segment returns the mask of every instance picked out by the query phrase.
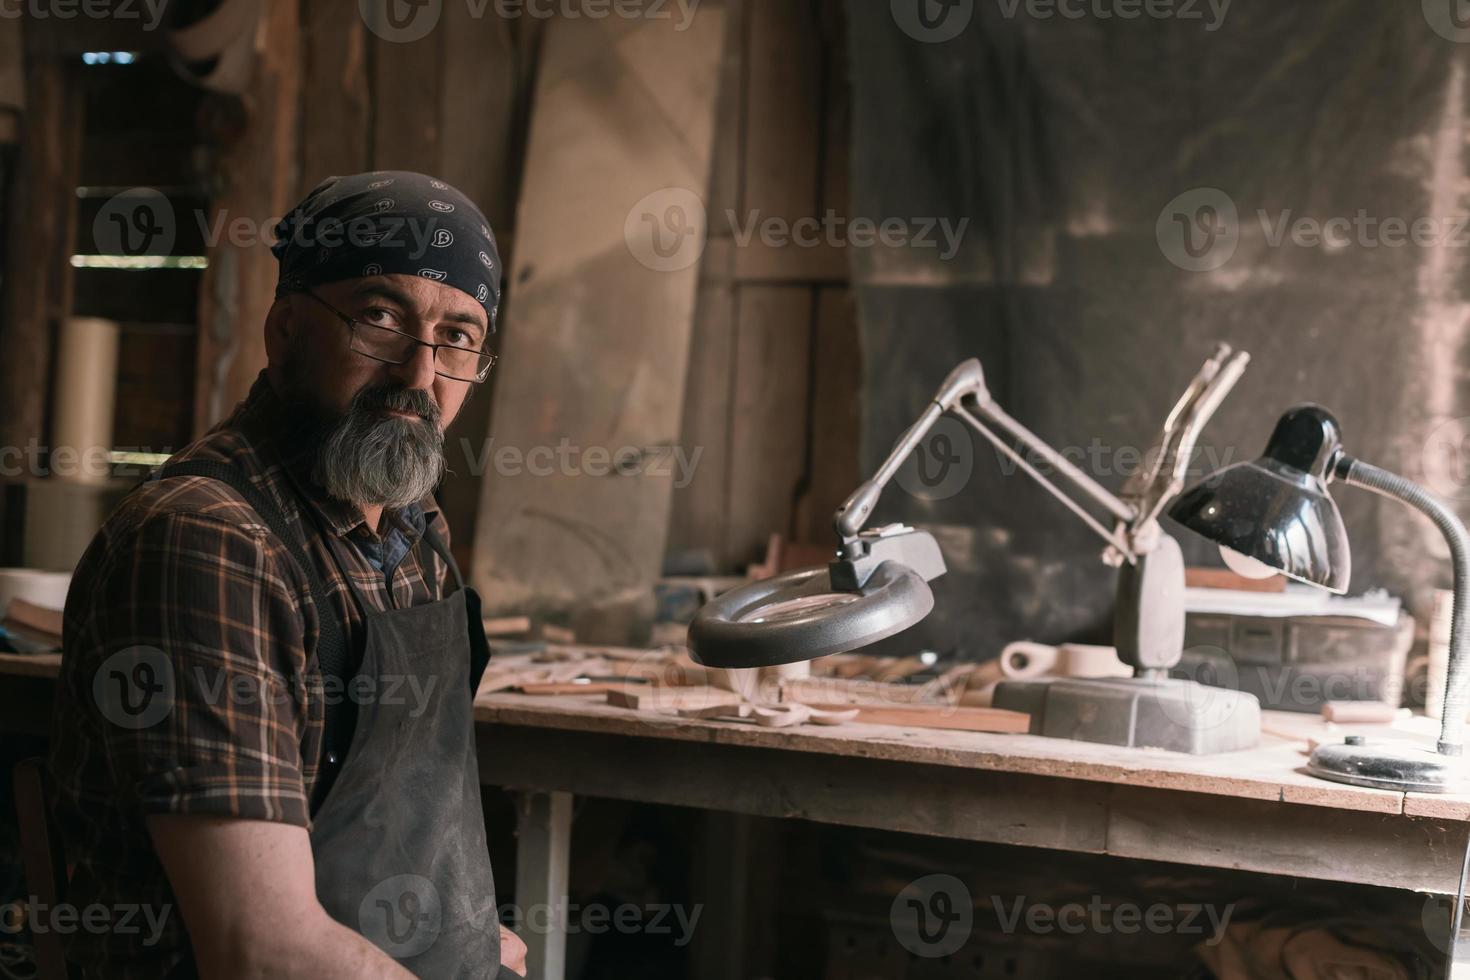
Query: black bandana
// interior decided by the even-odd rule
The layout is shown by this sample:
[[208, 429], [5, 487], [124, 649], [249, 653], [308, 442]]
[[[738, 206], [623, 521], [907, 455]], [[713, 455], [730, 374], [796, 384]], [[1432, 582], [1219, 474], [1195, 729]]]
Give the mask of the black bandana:
[[482, 213], [467, 197], [443, 181], [408, 171], [378, 171], [343, 177], [328, 177], [275, 226], [276, 243], [271, 248], [280, 265], [276, 296], [280, 296], [325, 283], [368, 276], [398, 274], [416, 275], [445, 283], [473, 297], [486, 310], [490, 333], [495, 330], [501, 287], [501, 267], [495, 240]]

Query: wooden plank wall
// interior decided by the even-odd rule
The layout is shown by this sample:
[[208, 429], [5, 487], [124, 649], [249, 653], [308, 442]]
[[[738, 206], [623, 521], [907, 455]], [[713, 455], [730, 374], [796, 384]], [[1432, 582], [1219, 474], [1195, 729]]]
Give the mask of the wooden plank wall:
[[849, 100], [842, 3], [831, 0], [744, 0], [730, 5], [732, 22], [725, 59], [715, 167], [709, 194], [710, 241], [703, 262], [682, 436], [686, 454], [701, 453], [693, 480], [675, 493], [669, 551], [702, 553], [719, 569], [739, 569], [763, 556], [770, 534], [822, 544], [831, 542], [830, 514], [859, 481], [857, 386], [861, 377], [855, 318], [844, 251], [824, 243], [815, 247], [763, 243], [760, 234], [745, 239], [754, 220], [820, 217], [829, 209], [846, 218]]
[[[678, 441], [698, 279], [693, 260], [664, 267], [656, 254], [674, 214], [689, 216], [679, 203], [708, 186], [725, 28], [723, 7], [707, 2], [684, 29], [664, 19], [574, 18], [553, 22], [548, 31], [519, 207], [522, 230], [510, 280], [517, 286], [502, 351], [508, 368], [495, 394], [497, 448], [525, 454], [526, 463], [485, 480], [473, 580], [495, 612], [541, 614], [575, 620], [579, 637], [604, 642], [636, 641], [663, 564], [673, 476], [660, 449]], [[563, 446], [578, 454], [562, 467], [534, 460]], [[639, 252], [643, 228], [652, 228], [651, 252]], [[694, 241], [679, 226], [675, 247]]]

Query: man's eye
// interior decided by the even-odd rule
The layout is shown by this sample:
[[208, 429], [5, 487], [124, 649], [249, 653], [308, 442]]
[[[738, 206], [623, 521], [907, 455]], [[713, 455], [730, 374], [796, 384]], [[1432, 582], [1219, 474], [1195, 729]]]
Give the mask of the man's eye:
[[448, 331], [448, 343], [461, 347], [468, 347], [473, 345], [473, 337], [468, 333], [462, 330], [456, 329]]
[[394, 328], [398, 328], [398, 319], [391, 311], [381, 308], [370, 308], [361, 314], [361, 318], [364, 322], [374, 325]]

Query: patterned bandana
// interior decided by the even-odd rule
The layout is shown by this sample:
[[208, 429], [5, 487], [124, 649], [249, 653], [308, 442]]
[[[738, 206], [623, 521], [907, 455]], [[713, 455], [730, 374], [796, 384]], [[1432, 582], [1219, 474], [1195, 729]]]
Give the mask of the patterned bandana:
[[343, 177], [329, 177], [312, 190], [275, 228], [276, 241], [271, 248], [280, 265], [276, 297], [324, 283], [370, 276], [396, 274], [418, 275], [444, 283], [472, 296], [486, 310], [490, 332], [494, 332], [501, 290], [501, 266], [495, 239], [482, 213], [467, 197], [443, 181], [408, 171], [378, 171]]

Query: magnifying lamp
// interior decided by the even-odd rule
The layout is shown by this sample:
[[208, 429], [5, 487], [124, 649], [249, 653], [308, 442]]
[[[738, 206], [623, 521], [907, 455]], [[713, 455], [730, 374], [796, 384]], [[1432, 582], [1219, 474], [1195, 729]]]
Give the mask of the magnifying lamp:
[[1334, 480], [1400, 501], [1424, 513], [1443, 534], [1451, 549], [1454, 577], [1454, 599], [1448, 671], [1438, 744], [1435, 749], [1401, 742], [1372, 742], [1360, 736], [1349, 736], [1343, 744], [1321, 744], [1311, 755], [1307, 770], [1315, 776], [1339, 782], [1401, 791], [1458, 792], [1470, 790], [1462, 755], [1466, 707], [1466, 587], [1470, 580], [1470, 538], [1455, 513], [1413, 482], [1344, 453], [1339, 424], [1331, 412], [1312, 404], [1291, 409], [1280, 418], [1260, 460], [1228, 466], [1180, 495], [1168, 512], [1174, 520], [1217, 544], [1232, 567], [1262, 567], [1339, 594], [1347, 591], [1351, 570], [1348, 540], [1337, 504], [1327, 491]]
[[[928, 583], [946, 571], [938, 544], [928, 532], [895, 524], [862, 531], [888, 483], [940, 417], [953, 412], [1105, 541], [1104, 562], [1119, 569], [1115, 637], [1119, 658], [1135, 669], [1135, 677], [1004, 682], [996, 687], [994, 705], [1028, 713], [1032, 733], [1116, 744], [1160, 747], [1189, 752], [1217, 752], [1249, 747], [1259, 739], [1259, 704], [1253, 696], [1168, 677], [1168, 670], [1181, 660], [1184, 626], [1184, 567], [1179, 545], [1158, 526], [1157, 517], [1180, 488], [1200, 430], [1244, 371], [1249, 356], [1222, 344], [1201, 369], [1169, 415], [1157, 450], [1117, 497], [1006, 413], [989, 393], [979, 360], [966, 360], [950, 373], [916, 422], [902, 434], [877, 472], [854, 491], [833, 516], [840, 547], [829, 566], [801, 570], [733, 589], [703, 606], [691, 625], [688, 644], [695, 661], [717, 668], [750, 668], [793, 662], [854, 650], [901, 632], [926, 617], [935, 603]], [[1058, 480], [1046, 476], [1032, 460], [1051, 468]], [[1096, 517], [1089, 507], [1107, 512]]]

